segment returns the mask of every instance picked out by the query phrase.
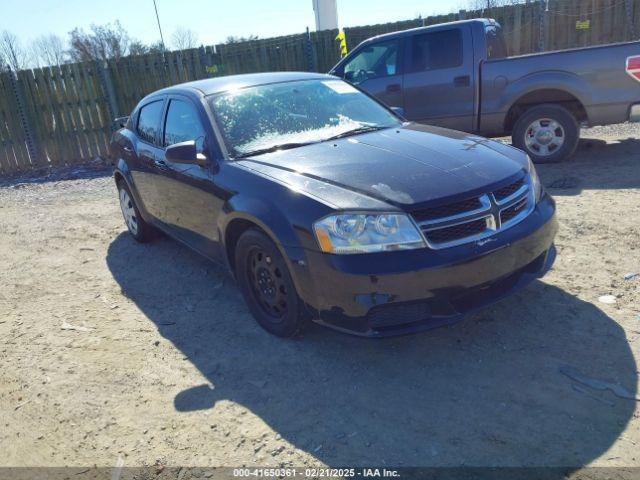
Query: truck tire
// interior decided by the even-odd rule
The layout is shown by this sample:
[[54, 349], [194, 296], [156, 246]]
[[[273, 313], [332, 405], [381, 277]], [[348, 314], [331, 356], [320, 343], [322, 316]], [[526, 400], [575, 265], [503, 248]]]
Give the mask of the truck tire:
[[517, 120], [512, 131], [512, 141], [513, 145], [525, 151], [530, 157], [534, 163], [557, 163], [569, 158], [574, 152], [578, 144], [580, 128], [576, 119], [568, 110], [561, 106], [552, 104], [544, 104], [527, 109]]

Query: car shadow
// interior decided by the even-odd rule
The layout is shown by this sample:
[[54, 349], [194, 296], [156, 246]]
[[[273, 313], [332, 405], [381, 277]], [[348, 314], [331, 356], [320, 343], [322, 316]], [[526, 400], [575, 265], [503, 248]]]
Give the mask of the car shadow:
[[640, 188], [640, 139], [634, 138], [604, 140], [598, 139], [591, 139], [587, 137], [580, 140], [579, 146], [571, 158], [559, 164], [545, 164], [537, 165], [537, 170], [543, 183], [552, 195], [576, 195], [584, 190], [605, 189], [627, 189]]
[[375, 340], [361, 339], [313, 326], [301, 338], [285, 340], [267, 334], [252, 319], [235, 285], [222, 270], [166, 237], [148, 245], [138, 245], [124, 232], [110, 243], [106, 264], [126, 296], [133, 300], [150, 321], [208, 380], [176, 394], [173, 407], [179, 412], [203, 412], [222, 400], [234, 401], [253, 412], [290, 443], [329, 465], [490, 466], [583, 466], [605, 452], [617, 440], [634, 413], [635, 401], [593, 388], [592, 378], [619, 385], [633, 396], [637, 389], [635, 361], [622, 328], [599, 309], [551, 285], [536, 281], [521, 293], [455, 325], [412, 336]]

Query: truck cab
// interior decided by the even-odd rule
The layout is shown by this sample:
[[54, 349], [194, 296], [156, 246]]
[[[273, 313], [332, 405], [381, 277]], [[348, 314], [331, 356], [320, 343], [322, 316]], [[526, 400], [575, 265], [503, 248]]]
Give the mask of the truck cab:
[[477, 64], [484, 59], [505, 57], [506, 50], [500, 27], [494, 20], [478, 19], [418, 28], [379, 36], [366, 40], [332, 69], [330, 73], [343, 78], [376, 97], [391, 107], [401, 107], [407, 120], [470, 132], [477, 131], [479, 97]]

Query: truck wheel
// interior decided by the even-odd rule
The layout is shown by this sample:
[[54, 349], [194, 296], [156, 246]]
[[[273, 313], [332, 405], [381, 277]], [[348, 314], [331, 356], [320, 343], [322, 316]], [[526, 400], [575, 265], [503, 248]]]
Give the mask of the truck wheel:
[[568, 158], [573, 154], [578, 144], [580, 128], [574, 116], [566, 109], [558, 105], [545, 104], [528, 109], [522, 114], [515, 123], [512, 133], [512, 141], [513, 145], [525, 151], [530, 157], [534, 163], [556, 163]]
[[306, 321], [302, 302], [297, 293], [286, 263], [275, 244], [263, 233], [256, 229], [249, 229], [239, 237], [235, 250], [235, 270], [238, 284], [251, 312], [260, 325], [269, 332], [280, 337], [291, 337], [296, 335], [304, 325]]

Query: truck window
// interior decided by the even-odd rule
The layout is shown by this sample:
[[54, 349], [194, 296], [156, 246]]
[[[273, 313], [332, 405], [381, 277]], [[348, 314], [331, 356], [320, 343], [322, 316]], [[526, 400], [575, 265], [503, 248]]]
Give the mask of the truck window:
[[462, 37], [459, 29], [446, 30], [416, 35], [411, 40], [411, 58], [410, 63], [412, 72], [450, 68], [456, 67], [462, 65]]
[[344, 66], [344, 78], [349, 81], [356, 84], [372, 78], [391, 76], [397, 74], [397, 59], [398, 55], [399, 41], [395, 40], [366, 46], [348, 62]]
[[487, 59], [496, 59], [503, 58], [507, 56], [505, 41], [500, 26], [494, 24], [485, 26], [485, 31], [487, 46]]

